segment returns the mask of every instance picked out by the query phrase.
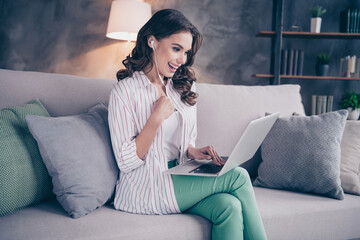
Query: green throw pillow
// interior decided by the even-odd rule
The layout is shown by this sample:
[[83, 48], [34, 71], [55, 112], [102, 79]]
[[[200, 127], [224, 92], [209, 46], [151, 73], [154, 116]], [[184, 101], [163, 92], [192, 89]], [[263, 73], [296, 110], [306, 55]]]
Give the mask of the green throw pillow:
[[43, 200], [53, 198], [51, 179], [43, 162], [36, 142], [29, 131], [25, 120], [25, 116], [31, 114], [31, 115], [50, 116], [39, 100], [33, 100], [28, 104], [19, 107], [5, 108], [0, 111], [0, 202], [0, 217], [25, 207], [42, 201]]

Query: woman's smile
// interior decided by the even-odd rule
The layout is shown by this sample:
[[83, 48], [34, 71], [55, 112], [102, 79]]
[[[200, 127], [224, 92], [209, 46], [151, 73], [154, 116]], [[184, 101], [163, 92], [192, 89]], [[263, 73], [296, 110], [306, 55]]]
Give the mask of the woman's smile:
[[181, 65], [177, 65], [170, 63], [168, 63], [169, 67], [171, 72], [175, 73], [178, 67], [182, 66]]

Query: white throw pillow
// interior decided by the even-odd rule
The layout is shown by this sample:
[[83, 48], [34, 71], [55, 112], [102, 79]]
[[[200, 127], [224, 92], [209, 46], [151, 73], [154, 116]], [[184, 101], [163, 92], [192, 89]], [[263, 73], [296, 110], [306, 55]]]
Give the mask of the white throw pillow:
[[196, 145], [200, 147], [208, 145], [213, 145], [220, 155], [225, 156], [229, 155], [240, 137], [243, 133], [250, 121], [264, 116], [265, 111], [270, 113], [280, 112], [280, 116], [287, 116], [291, 115], [295, 112], [305, 116], [305, 113], [301, 98], [299, 85], [294, 85], [256, 86], [226, 85], [208, 84], [200, 83], [196, 85], [199, 96], [197, 100], [197, 127], [198, 131]]
[[345, 127], [341, 144], [341, 166], [340, 171], [341, 185], [344, 191], [344, 192], [357, 195], [360, 195], [360, 121], [347, 121]]

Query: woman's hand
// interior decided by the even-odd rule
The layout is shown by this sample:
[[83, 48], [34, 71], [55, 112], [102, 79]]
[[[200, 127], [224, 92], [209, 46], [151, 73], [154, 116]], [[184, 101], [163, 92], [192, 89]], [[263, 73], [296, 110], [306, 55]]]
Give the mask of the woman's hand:
[[147, 121], [144, 127], [136, 138], [136, 146], [137, 148], [136, 152], [139, 158], [143, 158], [148, 151], [157, 133], [159, 128], [164, 120], [170, 116], [174, 112], [174, 108], [172, 103], [169, 98], [165, 96], [161, 96], [154, 104], [153, 111], [151, 115]]
[[216, 151], [213, 146], [208, 146], [201, 148], [196, 148], [191, 145], [189, 145], [187, 153], [188, 158], [191, 159], [205, 159], [210, 160], [211, 158], [215, 165], [223, 165], [225, 164], [225, 160], [220, 157]]
[[162, 122], [163, 121], [169, 117], [171, 116], [171, 115], [174, 111], [174, 107], [170, 99], [166, 96], [162, 96], [154, 103], [152, 115], [157, 119]]

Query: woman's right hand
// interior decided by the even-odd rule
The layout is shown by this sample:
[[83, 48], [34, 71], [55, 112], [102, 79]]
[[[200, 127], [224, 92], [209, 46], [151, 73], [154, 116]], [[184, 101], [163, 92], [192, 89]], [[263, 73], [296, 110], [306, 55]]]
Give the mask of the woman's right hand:
[[162, 122], [163, 121], [169, 117], [171, 116], [171, 115], [174, 111], [174, 107], [170, 99], [166, 96], [162, 96], [154, 103], [152, 115], [157, 119]]

